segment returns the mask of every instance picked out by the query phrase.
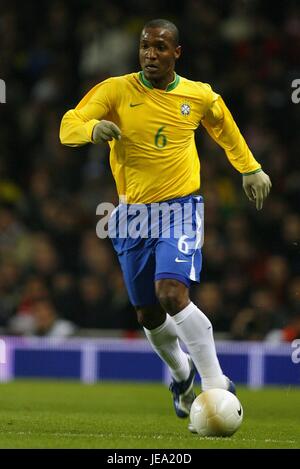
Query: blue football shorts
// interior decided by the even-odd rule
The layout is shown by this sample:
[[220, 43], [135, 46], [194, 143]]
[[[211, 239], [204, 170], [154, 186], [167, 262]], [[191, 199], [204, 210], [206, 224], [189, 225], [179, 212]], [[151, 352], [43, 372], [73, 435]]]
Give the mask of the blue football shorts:
[[121, 203], [113, 212], [109, 220], [109, 235], [119, 259], [130, 301], [135, 306], [143, 306], [152, 305], [158, 302], [155, 292], [155, 281], [161, 279], [176, 279], [188, 287], [194, 282], [199, 282], [202, 263], [202, 255], [201, 250], [203, 242], [204, 224], [204, 205], [202, 197], [191, 195], [158, 203], [146, 204], [127, 204]]

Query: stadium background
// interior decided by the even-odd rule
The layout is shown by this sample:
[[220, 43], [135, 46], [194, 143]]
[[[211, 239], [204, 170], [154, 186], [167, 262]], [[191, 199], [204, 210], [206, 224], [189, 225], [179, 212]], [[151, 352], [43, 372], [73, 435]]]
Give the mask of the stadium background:
[[[117, 203], [115, 187], [109, 170], [107, 146], [89, 146], [74, 150], [62, 146], [57, 138], [60, 120], [65, 111], [74, 106], [90, 87], [108, 77], [138, 70], [138, 37], [145, 20], [160, 17], [169, 19], [178, 25], [183, 52], [177, 67], [177, 73], [192, 79], [210, 83], [224, 98], [254, 154], [271, 178], [274, 187], [261, 212], [257, 212], [244, 195], [240, 176], [229, 164], [223, 151], [200, 129], [197, 133], [197, 143], [202, 165], [202, 191], [206, 202], [203, 283], [192, 290], [193, 298], [212, 320], [217, 337], [238, 340], [291, 341], [300, 336], [300, 262], [299, 251], [300, 229], [299, 106], [291, 101], [293, 79], [300, 78], [300, 8], [296, 1], [281, 2], [188, 0], [180, 3], [160, 0], [90, 1], [19, 2], [2, 0], [0, 19], [0, 77], [6, 81], [7, 103], [0, 106], [0, 325], [2, 334], [51, 336], [52, 322], [56, 320], [58, 335], [104, 335], [139, 336], [141, 332], [129, 303], [118, 264], [109, 241], [97, 239], [95, 230], [97, 222], [96, 207], [102, 200]], [[49, 295], [52, 303], [33, 309], [34, 300]]]
[[[0, 79], [6, 80], [6, 104], [0, 103], [0, 377], [1, 397], [0, 448], [111, 448], [119, 453], [123, 448], [165, 448], [196, 448], [300, 448], [299, 415], [300, 355], [300, 333], [300, 216], [299, 212], [300, 184], [299, 151], [300, 104], [292, 103], [292, 81], [300, 78], [300, 7], [298, 1], [272, 2], [268, 0], [187, 0], [183, 2], [156, 0], [82, 0], [34, 1], [0, 0]], [[229, 164], [224, 154], [200, 128], [196, 138], [202, 165], [202, 190], [206, 203], [203, 283], [193, 290], [193, 298], [213, 321], [222, 370], [236, 382], [245, 417], [241, 429], [229, 439], [204, 439], [188, 433], [186, 422], [175, 418], [166, 384], [171, 380], [168, 371], [143, 338], [128, 300], [117, 261], [109, 241], [96, 238], [96, 206], [103, 201], [117, 202], [115, 188], [109, 169], [107, 147], [90, 145], [79, 149], [64, 148], [58, 141], [59, 121], [66, 110], [73, 107], [90, 87], [109, 76], [138, 70], [138, 41], [141, 28], [147, 20], [160, 17], [169, 19], [179, 26], [183, 54], [177, 66], [178, 73], [192, 79], [210, 83], [224, 97], [251, 149], [272, 179], [273, 188], [262, 212], [257, 212], [242, 191], [241, 177]], [[36, 302], [48, 296], [51, 302]]]

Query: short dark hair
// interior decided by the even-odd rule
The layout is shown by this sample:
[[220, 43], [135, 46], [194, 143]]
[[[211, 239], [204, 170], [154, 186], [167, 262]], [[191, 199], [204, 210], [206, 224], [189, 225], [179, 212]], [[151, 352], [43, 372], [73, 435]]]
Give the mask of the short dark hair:
[[147, 28], [162, 28], [166, 29], [172, 34], [175, 45], [177, 47], [179, 43], [179, 32], [177, 26], [173, 23], [168, 20], [164, 19], [155, 19], [149, 21], [144, 25], [143, 30]]

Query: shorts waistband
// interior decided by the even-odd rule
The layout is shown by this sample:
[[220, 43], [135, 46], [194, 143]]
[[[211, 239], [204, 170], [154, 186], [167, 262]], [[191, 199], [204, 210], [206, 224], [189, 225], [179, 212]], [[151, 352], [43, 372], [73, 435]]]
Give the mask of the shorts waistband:
[[199, 203], [204, 202], [203, 198], [204, 197], [199, 194], [190, 194], [185, 196], [161, 201], [146, 203], [131, 203], [131, 204], [120, 201], [119, 200], [119, 204], [124, 206], [126, 205], [130, 206], [134, 206], [143, 205], [149, 207], [154, 204], [162, 204], [166, 203], [167, 204], [171, 203], [170, 204], [178, 202], [183, 203], [193, 198], [197, 198]]

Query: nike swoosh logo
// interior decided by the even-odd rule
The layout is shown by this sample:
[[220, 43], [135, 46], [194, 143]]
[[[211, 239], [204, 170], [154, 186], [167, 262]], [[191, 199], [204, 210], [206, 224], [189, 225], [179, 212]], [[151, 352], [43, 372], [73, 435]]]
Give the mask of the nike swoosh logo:
[[130, 107], [134, 107], [144, 104], [142, 103], [135, 103], [137, 104], [130, 103]]
[[241, 408], [237, 411], [239, 416], [241, 416], [242, 412], [242, 408], [240, 407]]
[[188, 260], [184, 260], [176, 258], [175, 261], [176, 262], [180, 262], [178, 263], [183, 262], [190, 262]]

